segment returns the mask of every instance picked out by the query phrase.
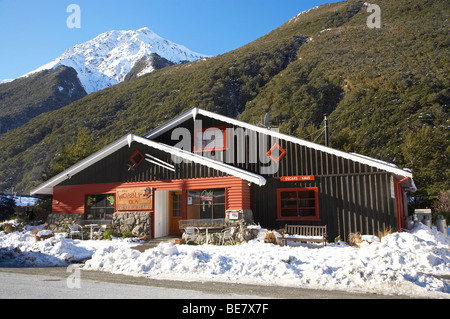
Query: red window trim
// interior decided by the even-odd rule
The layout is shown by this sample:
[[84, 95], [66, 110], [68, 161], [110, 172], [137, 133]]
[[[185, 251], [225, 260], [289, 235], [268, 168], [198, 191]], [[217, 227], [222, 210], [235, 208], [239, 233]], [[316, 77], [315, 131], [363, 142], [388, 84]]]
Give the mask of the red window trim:
[[227, 150], [226, 130], [228, 128], [225, 126], [221, 126], [219, 127], [214, 127], [202, 128], [202, 133], [209, 129], [217, 129], [222, 131], [223, 133], [223, 146], [221, 147], [207, 148], [196, 148], [197, 142], [197, 134], [200, 130], [198, 129], [194, 130], [194, 139], [193, 152], [205, 152], [216, 151]]
[[[319, 221], [320, 219], [319, 214], [318, 191], [318, 187], [300, 187], [298, 188], [277, 188], [277, 220], [282, 221]], [[285, 217], [281, 216], [281, 194], [282, 192], [293, 191], [299, 192], [300, 191], [312, 191], [310, 190], [314, 191], [315, 201], [315, 216], [301, 217]]]

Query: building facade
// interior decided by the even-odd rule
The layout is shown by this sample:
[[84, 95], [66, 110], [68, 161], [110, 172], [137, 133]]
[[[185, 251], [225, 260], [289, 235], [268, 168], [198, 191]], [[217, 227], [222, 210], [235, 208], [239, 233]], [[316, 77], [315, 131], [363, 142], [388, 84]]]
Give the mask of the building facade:
[[180, 234], [178, 226], [179, 220], [200, 219], [246, 218], [267, 228], [280, 228], [287, 224], [327, 225], [329, 241], [338, 236], [343, 240], [351, 232], [374, 234], [389, 227], [396, 231], [406, 226], [407, 206], [405, 191], [415, 189], [411, 173], [387, 163], [355, 154], [351, 154], [282, 134], [273, 129], [255, 126], [201, 109], [195, 108], [182, 114], [144, 136], [128, 135], [116, 141], [32, 190], [30, 194], [53, 194], [52, 218], [67, 216], [83, 220], [111, 220], [120, 227], [139, 235], [144, 234], [154, 237]]

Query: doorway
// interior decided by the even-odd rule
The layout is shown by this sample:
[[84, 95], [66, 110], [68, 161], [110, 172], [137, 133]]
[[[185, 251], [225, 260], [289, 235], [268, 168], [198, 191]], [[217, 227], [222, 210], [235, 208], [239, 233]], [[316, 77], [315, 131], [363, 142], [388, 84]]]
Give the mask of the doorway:
[[179, 226], [179, 222], [182, 218], [182, 191], [170, 191], [169, 194], [169, 235], [172, 236], [179, 236], [180, 234]]
[[154, 207], [155, 211], [154, 216], [154, 238], [164, 237], [168, 235], [168, 231], [169, 217], [168, 219], [169, 211], [169, 191], [165, 190], [156, 190], [155, 193], [155, 200]]

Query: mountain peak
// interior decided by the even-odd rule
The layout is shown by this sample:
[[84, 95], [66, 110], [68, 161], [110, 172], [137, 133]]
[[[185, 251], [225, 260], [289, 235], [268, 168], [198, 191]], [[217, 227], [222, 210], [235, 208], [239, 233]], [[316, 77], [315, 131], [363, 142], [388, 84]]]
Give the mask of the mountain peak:
[[[75, 69], [81, 82], [87, 93], [91, 93], [121, 82], [125, 79], [126, 76], [138, 61], [142, 61], [142, 58], [152, 54], [156, 54], [169, 61], [177, 64], [185, 62], [190, 62], [207, 56], [190, 50], [184, 46], [174, 43], [161, 37], [152, 31], [148, 27], [144, 27], [137, 30], [115, 30], [104, 32], [93, 39], [75, 46], [65, 51], [61, 56], [47, 64], [31, 72], [24, 75], [25, 76], [44, 70], [53, 69], [60, 65], [64, 65]], [[149, 73], [156, 68], [148, 67]]]
[[139, 29], [136, 31], [141, 32], [148, 33], [149, 32], [153, 33], [148, 27], [144, 27]]

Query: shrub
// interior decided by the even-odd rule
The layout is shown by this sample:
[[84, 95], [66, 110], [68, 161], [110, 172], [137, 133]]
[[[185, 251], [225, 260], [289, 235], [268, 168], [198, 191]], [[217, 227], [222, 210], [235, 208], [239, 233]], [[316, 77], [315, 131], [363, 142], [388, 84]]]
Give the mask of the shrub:
[[131, 233], [133, 232], [124, 232], [122, 235], [122, 237], [123, 239], [128, 238], [132, 238], [135, 236]]
[[2, 226], [3, 231], [7, 234], [9, 234], [15, 231], [15, 229], [13, 225], [14, 224], [8, 223], [4, 223]]
[[103, 234], [102, 240], [103, 239], [108, 240], [112, 240], [112, 236], [116, 235], [115, 234], [113, 229], [106, 229], [106, 230]]
[[378, 232], [378, 236], [377, 236], [380, 240], [380, 242], [382, 238], [388, 235], [393, 233], [393, 231], [391, 227], [390, 227], [383, 229]]
[[352, 246], [360, 247], [361, 241], [362, 243], [362, 238], [360, 233], [350, 233], [348, 237], [348, 243]]

